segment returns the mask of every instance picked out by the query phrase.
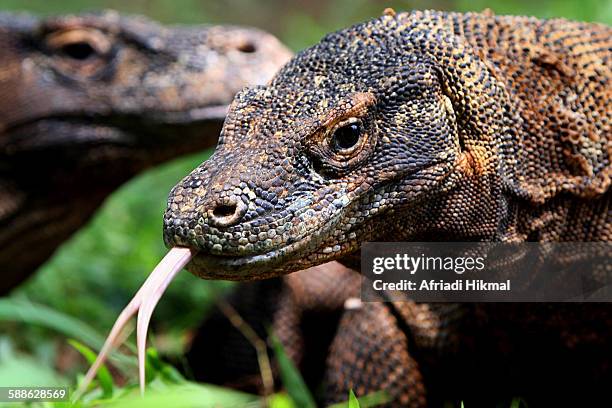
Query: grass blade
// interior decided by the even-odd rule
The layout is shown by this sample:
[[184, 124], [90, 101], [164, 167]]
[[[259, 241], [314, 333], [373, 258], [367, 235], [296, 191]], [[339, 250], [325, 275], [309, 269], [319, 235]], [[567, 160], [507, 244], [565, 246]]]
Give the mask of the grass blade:
[[281, 380], [287, 391], [287, 392], [294, 402], [296, 406], [306, 408], [314, 408], [316, 405], [313, 397], [306, 385], [300, 373], [286, 354], [282, 345], [278, 339], [273, 335], [270, 336], [275, 354], [279, 367]]
[[162, 389], [151, 389], [142, 397], [137, 393], [133, 392], [105, 406], [109, 408], [164, 408], [168, 407], [179, 408], [189, 408], [194, 407], [209, 408], [219, 407], [230, 408], [234, 407], [239, 408], [252, 407], [259, 407], [259, 397], [257, 396], [215, 386], [191, 383], [185, 383], [177, 385], [165, 387]]
[[[106, 366], [102, 365], [97, 373], [98, 380], [103, 392], [103, 398], [108, 398], [112, 397], [114, 388], [112, 376]], [[79, 353], [83, 355], [89, 364], [93, 364], [96, 359], [96, 353], [86, 346], [73, 339], [69, 339], [68, 341], [70, 345], [76, 349]]]
[[360, 406], [359, 402], [352, 389], [349, 392], [349, 402], [348, 404], [349, 408], [360, 408]]
[[0, 320], [9, 321], [16, 321], [41, 326], [55, 330], [71, 338], [76, 338], [94, 348], [100, 348], [104, 341], [104, 337], [95, 330], [85, 323], [81, 321], [42, 305], [27, 301], [8, 298], [0, 299]]
[[[10, 298], [4, 298], [0, 300], [0, 321], [12, 321], [35, 325], [55, 330], [69, 338], [74, 338], [94, 349], [100, 349], [104, 342], [105, 338], [89, 325], [82, 321], [42, 305], [23, 300], [19, 300]], [[125, 365], [134, 365], [135, 359], [115, 353], [113, 357], [119, 363]]]
[[[361, 397], [357, 399], [361, 408], [366, 408], [375, 407], [380, 405], [385, 404], [391, 401], [389, 394], [385, 391], [378, 391], [366, 395]], [[349, 401], [345, 401], [328, 406], [327, 408], [345, 408], [350, 402], [350, 398]]]
[[514, 397], [511, 402], [510, 408], [519, 408], [522, 406], [528, 407], [526, 403], [522, 398], [518, 397]]

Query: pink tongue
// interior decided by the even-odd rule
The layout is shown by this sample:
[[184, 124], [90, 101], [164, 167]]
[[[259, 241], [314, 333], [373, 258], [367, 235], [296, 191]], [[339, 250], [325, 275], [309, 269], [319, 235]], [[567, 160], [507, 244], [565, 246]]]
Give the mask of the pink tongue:
[[99, 368], [105, 361], [112, 350], [119, 335], [132, 316], [138, 312], [137, 325], [137, 341], [139, 372], [139, 378], [141, 393], [144, 393], [145, 379], [145, 359], [146, 337], [149, 322], [154, 309], [167, 287], [177, 274], [189, 261], [196, 253], [188, 248], [174, 247], [168, 253], [156, 267], [129, 303], [119, 315], [94, 363], [89, 370], [75, 395], [75, 400], [84, 392], [95, 376]]

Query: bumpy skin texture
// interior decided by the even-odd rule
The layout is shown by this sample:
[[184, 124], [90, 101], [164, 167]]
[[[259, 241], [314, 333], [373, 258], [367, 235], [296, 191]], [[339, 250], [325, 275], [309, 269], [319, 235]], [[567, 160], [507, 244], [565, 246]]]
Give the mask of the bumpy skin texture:
[[[277, 276], [333, 260], [358, 267], [357, 253], [361, 242], [414, 240], [565, 241], [610, 241], [612, 235], [611, 211], [610, 65], [612, 30], [604, 25], [519, 17], [422, 11], [398, 14], [390, 12], [377, 19], [326, 36], [319, 44], [298, 54], [268, 85], [241, 91], [232, 104], [215, 155], [173, 188], [164, 221], [164, 237], [168, 246], [188, 246], [200, 251], [187, 268], [202, 278], [245, 280]], [[411, 394], [401, 386], [420, 377], [424, 363], [419, 367], [400, 357], [387, 361], [405, 361], [407, 368], [389, 384], [373, 383], [372, 375], [384, 376], [396, 368], [369, 353], [377, 367], [370, 373], [359, 368], [364, 360], [347, 353], [347, 338], [378, 351], [381, 344], [367, 339], [390, 343], [381, 350], [399, 350], [403, 341], [392, 332], [407, 334], [407, 351], [419, 354], [419, 361], [437, 363], [458, 360], [456, 350], [479, 352], [471, 366], [490, 370], [493, 361], [515, 380], [520, 366], [530, 374], [548, 372], [520, 363], [520, 356], [558, 356], [566, 365], [551, 357], [551, 373], [584, 373], [598, 365], [609, 376], [605, 339], [611, 339], [612, 314], [607, 306], [504, 305], [424, 306], [404, 303], [393, 305], [366, 304], [342, 321], [329, 358], [328, 399], [343, 399], [348, 385], [367, 393], [385, 387], [394, 397], [393, 405], [421, 406], [426, 401], [423, 393]], [[499, 390], [505, 376], [481, 379], [484, 391]], [[577, 349], [602, 351], [601, 359], [591, 366]], [[541, 334], [528, 345], [521, 333]], [[430, 379], [451, 371], [429, 370]], [[568, 369], [575, 360], [584, 365], [578, 370]], [[369, 333], [355, 332], [356, 325]]]
[[110, 11], [105, 13], [55, 17], [41, 19], [23, 14], [0, 14], [0, 246], [1, 294], [24, 279], [49, 257], [56, 247], [87, 221], [106, 196], [126, 180], [145, 168], [188, 152], [192, 152], [214, 145], [233, 96], [245, 86], [265, 83], [292, 55], [275, 37], [256, 29], [227, 26], [166, 27], [141, 17], [125, 16]]

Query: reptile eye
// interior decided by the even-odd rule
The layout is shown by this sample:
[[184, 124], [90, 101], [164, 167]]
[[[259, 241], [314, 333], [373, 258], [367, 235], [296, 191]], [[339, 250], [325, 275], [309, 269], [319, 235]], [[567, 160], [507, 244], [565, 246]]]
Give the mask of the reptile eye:
[[78, 60], [85, 60], [93, 56], [96, 52], [94, 48], [87, 42], [82, 41], [77, 43], [66, 44], [60, 48], [60, 52], [64, 55], [71, 58]]
[[71, 29], [53, 32], [46, 36], [45, 41], [47, 48], [57, 55], [77, 61], [85, 61], [97, 56], [102, 57], [110, 51], [111, 47], [111, 43], [104, 33], [94, 29], [84, 28]]
[[344, 152], [351, 149], [357, 145], [360, 139], [361, 135], [361, 128], [360, 124], [354, 122], [343, 126], [337, 129], [334, 133], [331, 140], [331, 145], [333, 149], [337, 152]]
[[87, 27], [75, 27], [77, 28], [57, 29], [46, 34], [43, 43], [44, 49], [50, 57], [50, 63], [53, 68], [64, 76], [77, 80], [85, 78], [92, 78], [104, 72], [104, 67], [109, 67], [113, 59], [113, 45], [110, 38], [102, 31]]

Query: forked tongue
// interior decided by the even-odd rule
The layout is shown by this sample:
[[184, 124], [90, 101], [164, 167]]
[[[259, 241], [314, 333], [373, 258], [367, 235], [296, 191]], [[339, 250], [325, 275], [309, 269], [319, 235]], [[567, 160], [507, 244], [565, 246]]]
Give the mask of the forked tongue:
[[134, 315], [138, 312], [137, 323], [137, 345], [140, 391], [144, 394], [145, 380], [145, 358], [147, 329], [154, 309], [165, 290], [178, 273], [196, 253], [189, 248], [173, 247], [166, 255], [153, 271], [129, 303], [119, 315], [95, 361], [87, 373], [75, 395], [75, 399], [82, 395], [95, 376], [99, 368], [107, 359], [123, 329]]

